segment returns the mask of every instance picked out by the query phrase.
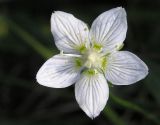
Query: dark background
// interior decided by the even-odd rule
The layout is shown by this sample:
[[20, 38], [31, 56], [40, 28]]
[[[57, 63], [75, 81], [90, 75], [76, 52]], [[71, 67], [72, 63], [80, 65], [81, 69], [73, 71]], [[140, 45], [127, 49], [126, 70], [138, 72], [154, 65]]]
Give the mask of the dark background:
[[[160, 0], [112, 0], [62, 0], [0, 0], [0, 125], [79, 125], [90, 125], [88, 124], [97, 125], [160, 125], [160, 55]], [[122, 6], [127, 10], [128, 26], [129, 27], [123, 50], [128, 50], [138, 55], [149, 67], [149, 74], [146, 79], [130, 86], [114, 86], [110, 87], [110, 97], [105, 109], [103, 111], [100, 116], [93, 120], [87, 117], [83, 111], [79, 108], [74, 96], [74, 86], [63, 89], [57, 89], [40, 86], [35, 79], [36, 74], [41, 65], [51, 56], [59, 53], [54, 44], [53, 38], [50, 29], [50, 18], [52, 11], [59, 10], [74, 14], [78, 18], [86, 22], [90, 26], [94, 19], [103, 12], [118, 6]]]

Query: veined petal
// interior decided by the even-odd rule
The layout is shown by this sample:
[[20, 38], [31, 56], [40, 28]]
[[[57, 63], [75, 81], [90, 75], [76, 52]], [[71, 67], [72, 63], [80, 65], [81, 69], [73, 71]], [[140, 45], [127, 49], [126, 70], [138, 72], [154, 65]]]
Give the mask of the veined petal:
[[109, 91], [107, 81], [105, 79], [104, 75], [97, 73], [98, 74], [93, 74], [91, 73], [90, 75], [84, 74], [82, 74], [81, 78], [79, 80], [75, 85], [75, 96], [77, 101], [79, 105], [82, 109], [89, 117], [93, 119], [93, 118], [97, 117], [104, 108], [108, 99], [109, 95]]
[[139, 58], [137, 56], [130, 52], [124, 51], [118, 51], [116, 52], [111, 54], [108, 59], [107, 62], [108, 63], [107, 66], [105, 75], [108, 81], [109, 80], [112, 84], [119, 85], [127, 85], [132, 84], [144, 78], [145, 78], [148, 73], [148, 68], [144, 62]]
[[83, 22], [80, 20], [76, 18], [71, 14], [59, 11], [57, 11], [53, 13], [51, 17], [51, 30], [55, 40], [55, 43], [59, 50], [63, 50], [66, 53], [77, 53], [77, 51], [81, 51], [81, 49], [84, 49], [85, 45], [86, 47], [88, 43], [89, 45], [88, 39], [88, 35], [89, 31], [87, 25]]
[[95, 19], [95, 20], [92, 25], [90, 33], [92, 41], [99, 44], [103, 47], [104, 51], [108, 52], [112, 52], [113, 50], [117, 49], [117, 47], [121, 45], [125, 39], [126, 38], [127, 26], [127, 22], [125, 9], [121, 7], [117, 7], [117, 8], [112, 9], [103, 13]]
[[71, 53], [69, 56], [65, 55], [56, 55], [51, 58], [45, 62], [41, 68], [39, 70], [36, 76], [37, 82], [42, 85], [55, 88], [62, 88], [67, 87], [75, 83], [79, 76], [79, 73], [78, 69], [75, 68], [75, 64], [74, 60], [76, 57], [76, 55], [71, 56]]

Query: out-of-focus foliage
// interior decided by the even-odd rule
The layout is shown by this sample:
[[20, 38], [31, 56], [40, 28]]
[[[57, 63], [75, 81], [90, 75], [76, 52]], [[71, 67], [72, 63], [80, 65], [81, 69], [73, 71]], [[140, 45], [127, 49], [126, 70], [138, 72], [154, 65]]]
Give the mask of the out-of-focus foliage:
[[[0, 3], [0, 125], [48, 125], [52, 124], [61, 125], [82, 125], [94, 124], [103, 125], [107, 124], [112, 125], [160, 125], [160, 81], [160, 34], [160, 24], [159, 26], [160, 18], [160, 1], [139, 0], [129, 1], [121, 0], [96, 1], [87, 0], [89, 1], [81, 0], [60, 0], [30, 1], [24, 0], [20, 1], [16, 0], [1, 0]], [[86, 116], [78, 106], [75, 100], [74, 93], [74, 86], [64, 89], [56, 89], [44, 87], [36, 83], [35, 76], [39, 68], [46, 60], [48, 58], [55, 54], [59, 53], [54, 44], [53, 38], [50, 31], [50, 17], [52, 12], [56, 10], [60, 10], [72, 13], [77, 17], [85, 21], [90, 26], [93, 20], [101, 13], [116, 6], [122, 6], [126, 9], [128, 17], [128, 27], [129, 27], [124, 49], [134, 52], [144, 60], [149, 67], [149, 74], [147, 78], [131, 86], [110, 86], [110, 92], [111, 94], [107, 105], [101, 115], [95, 119], [93, 121]]]

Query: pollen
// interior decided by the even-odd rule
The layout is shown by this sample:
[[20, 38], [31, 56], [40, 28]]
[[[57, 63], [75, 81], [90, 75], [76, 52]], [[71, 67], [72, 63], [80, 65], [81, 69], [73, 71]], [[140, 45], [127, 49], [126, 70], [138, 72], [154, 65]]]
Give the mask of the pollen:
[[98, 58], [98, 54], [94, 52], [90, 53], [88, 56], [88, 60], [92, 63], [94, 64], [97, 60]]
[[100, 62], [101, 60], [101, 56], [99, 52], [98, 54], [98, 52], [93, 50], [89, 50], [87, 53], [86, 52], [84, 56], [85, 66], [88, 68], [95, 67], [93, 68], [98, 67], [99, 67]]

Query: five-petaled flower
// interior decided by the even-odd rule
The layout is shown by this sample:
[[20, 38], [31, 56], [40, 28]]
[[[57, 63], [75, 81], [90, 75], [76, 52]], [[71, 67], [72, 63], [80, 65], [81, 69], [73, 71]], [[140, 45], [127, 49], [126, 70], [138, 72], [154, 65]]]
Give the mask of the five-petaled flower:
[[100, 16], [99, 15], [93, 23], [90, 30], [88, 28], [86, 24], [72, 15], [71, 14], [59, 11], [54, 12], [51, 17], [51, 30], [54, 37], [55, 43], [61, 53], [52, 57], [44, 63], [38, 72], [36, 77], [39, 84], [50, 87], [57, 88], [62, 88], [67, 87], [75, 83], [75, 96], [78, 103], [81, 108], [90, 118], [94, 118], [99, 115], [104, 108], [107, 102], [109, 95], [109, 88], [107, 82], [109, 81], [115, 85], [129, 85], [134, 83], [144, 78], [148, 73], [148, 68], [142, 60], [132, 53], [127, 51], [119, 51], [123, 45], [123, 41], [125, 40], [127, 29], [127, 22], [125, 9], [121, 7], [118, 7], [102, 13]]

